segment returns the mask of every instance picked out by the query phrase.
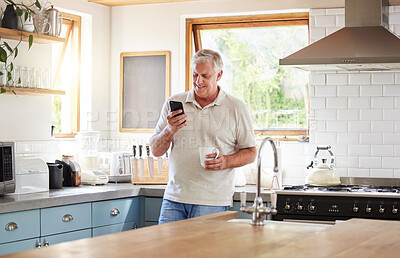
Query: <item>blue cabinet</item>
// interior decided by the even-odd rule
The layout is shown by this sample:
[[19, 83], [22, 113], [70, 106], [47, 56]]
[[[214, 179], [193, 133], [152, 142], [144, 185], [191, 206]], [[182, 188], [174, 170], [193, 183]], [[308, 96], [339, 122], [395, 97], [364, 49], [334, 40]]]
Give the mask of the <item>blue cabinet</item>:
[[1, 244], [0, 245], [0, 255], [4, 255], [13, 253], [18, 252], [24, 251], [36, 248], [39, 244], [40, 243], [40, 239], [38, 238], [32, 238], [34, 239], [23, 240], [9, 243]]
[[146, 197], [145, 200], [145, 204], [144, 213], [145, 221], [144, 219], [145, 226], [148, 226], [157, 225], [160, 213], [162, 203], [163, 199], [161, 198]]
[[105, 201], [97, 202], [92, 203], [92, 225], [93, 229], [92, 233], [93, 237], [106, 234], [121, 232], [122, 231], [134, 229], [138, 227], [140, 223], [140, 197], [135, 197], [133, 198], [129, 198]]
[[86, 230], [81, 230], [70, 232], [53, 235], [41, 237], [41, 246], [43, 247], [50, 246], [55, 244], [64, 242], [77, 240], [85, 238], [90, 238], [91, 236], [91, 229], [84, 229]]
[[91, 207], [90, 203], [82, 203], [84, 204], [70, 205], [50, 208], [42, 209], [40, 221], [41, 221], [41, 236], [46, 236], [61, 233], [74, 231], [84, 229], [91, 229]]

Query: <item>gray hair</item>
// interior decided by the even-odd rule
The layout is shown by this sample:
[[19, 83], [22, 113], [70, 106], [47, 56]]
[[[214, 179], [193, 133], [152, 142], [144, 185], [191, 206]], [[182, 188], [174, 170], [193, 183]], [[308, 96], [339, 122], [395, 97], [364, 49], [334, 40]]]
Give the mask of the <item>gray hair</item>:
[[203, 64], [207, 62], [212, 60], [214, 65], [214, 71], [218, 73], [219, 72], [223, 69], [223, 62], [220, 54], [217, 52], [210, 49], [202, 49], [197, 52], [196, 52], [192, 58], [191, 63], [192, 68], [197, 64]]

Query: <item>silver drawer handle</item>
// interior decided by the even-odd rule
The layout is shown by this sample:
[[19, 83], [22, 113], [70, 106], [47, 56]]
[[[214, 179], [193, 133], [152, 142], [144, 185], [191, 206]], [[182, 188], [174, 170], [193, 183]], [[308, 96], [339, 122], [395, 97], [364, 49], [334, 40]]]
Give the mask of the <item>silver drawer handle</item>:
[[5, 230], [10, 231], [12, 231], [18, 229], [18, 225], [14, 222], [10, 222], [5, 226]]
[[120, 214], [120, 211], [116, 208], [114, 208], [110, 211], [110, 215], [114, 216], [118, 216], [116, 215]]
[[49, 246], [49, 242], [44, 239], [43, 245], [44, 247], [48, 247]]
[[63, 222], [68, 222], [73, 220], [73, 216], [69, 214], [67, 214], [63, 216], [62, 219]]

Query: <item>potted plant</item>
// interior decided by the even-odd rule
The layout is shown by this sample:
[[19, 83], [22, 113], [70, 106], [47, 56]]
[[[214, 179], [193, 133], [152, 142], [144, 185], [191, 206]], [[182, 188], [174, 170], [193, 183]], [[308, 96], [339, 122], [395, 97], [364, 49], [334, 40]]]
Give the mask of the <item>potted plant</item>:
[[[20, 40], [13, 49], [4, 39], [0, 38], [0, 63], [4, 63], [5, 70], [0, 72], [0, 76], [6, 76], [6, 83], [0, 85], [0, 94], [4, 93], [8, 91], [13, 93], [16, 95], [15, 91], [11, 88], [16, 82], [21, 83], [20, 78], [12, 78], [12, 72], [14, 68], [13, 60], [18, 56], [18, 48], [24, 36], [21, 28]], [[19, 18], [23, 27], [27, 20], [32, 20], [35, 13], [34, 9], [35, 7], [39, 10], [41, 10], [41, 5], [39, 0], [35, 0], [34, 4], [28, 5], [21, 3], [16, 3], [11, 0], [4, 0], [4, 1], [9, 9], [13, 8], [18, 20]], [[29, 34], [28, 44], [28, 49], [30, 49], [33, 43], [33, 35]]]

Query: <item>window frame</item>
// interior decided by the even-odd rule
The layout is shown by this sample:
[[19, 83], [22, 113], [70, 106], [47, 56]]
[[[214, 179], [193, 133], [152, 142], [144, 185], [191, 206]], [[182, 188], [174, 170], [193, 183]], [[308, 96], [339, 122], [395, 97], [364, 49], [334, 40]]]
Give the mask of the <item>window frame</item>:
[[52, 81], [52, 88], [55, 88], [57, 81], [62, 65], [69, 39], [70, 38], [73, 45], [73, 49], [72, 58], [75, 65], [73, 66], [74, 72], [72, 73], [71, 92], [71, 131], [68, 133], [54, 133], [54, 138], [74, 138], [80, 129], [80, 82], [81, 78], [80, 74], [81, 62], [81, 17], [77, 15], [61, 12], [63, 19], [63, 24], [66, 20], [66, 22], [71, 24], [70, 28], [68, 28], [69, 32], [66, 36], [66, 39], [58, 54], [55, 72]]
[[[200, 34], [200, 30], [236, 28], [263, 27], [281, 25], [279, 26], [301, 25], [305, 25], [309, 26], [309, 12], [298, 12], [294, 13], [281, 13], [273, 14], [251, 15], [212, 17], [190, 18], [186, 19], [185, 56], [185, 91], [191, 90], [193, 85], [192, 77], [191, 64], [190, 64], [193, 54], [201, 48]], [[284, 136], [284, 139], [291, 140], [298, 140], [291, 138], [286, 138], [286, 136], [294, 136], [309, 135], [309, 123], [306, 129], [298, 129], [256, 130], [254, 131], [255, 135], [272, 136]], [[309, 114], [309, 100], [307, 106], [307, 111]]]

